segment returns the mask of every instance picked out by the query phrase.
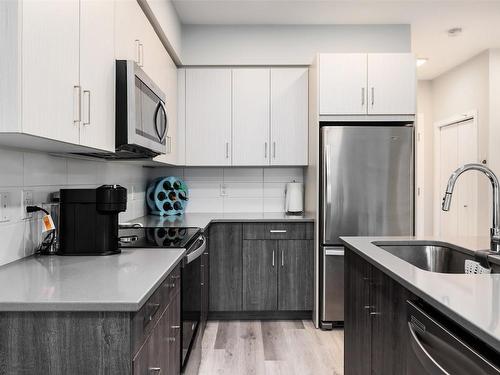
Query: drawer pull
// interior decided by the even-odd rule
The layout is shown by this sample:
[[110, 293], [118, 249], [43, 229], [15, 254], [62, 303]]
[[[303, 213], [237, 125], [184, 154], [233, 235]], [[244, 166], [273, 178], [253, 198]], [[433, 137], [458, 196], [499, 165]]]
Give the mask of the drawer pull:
[[285, 233], [288, 231], [286, 230], [282, 229], [284, 230], [270, 230], [270, 233]]
[[176, 340], [176, 338], [174, 337], [169, 337], [166, 339], [170, 342], [175, 342]]
[[168, 288], [175, 288], [175, 283], [167, 283], [165, 286]]
[[180, 325], [175, 325], [170, 327], [173, 329], [180, 329], [181, 328]]
[[158, 310], [160, 306], [160, 304], [156, 303], [150, 303], [152, 304], [148, 304], [149, 309], [149, 313], [147, 313], [144, 320], [144, 324], [146, 324], [150, 322], [151, 321]]
[[151, 367], [149, 368], [148, 369], [149, 373], [152, 374], [161, 374], [161, 368], [159, 367]]

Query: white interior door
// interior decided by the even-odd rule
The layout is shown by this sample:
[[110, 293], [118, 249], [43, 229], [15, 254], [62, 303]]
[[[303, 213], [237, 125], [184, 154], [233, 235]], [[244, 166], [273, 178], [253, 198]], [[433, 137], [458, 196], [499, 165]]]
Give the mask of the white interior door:
[[269, 165], [270, 105], [270, 69], [262, 68], [252, 68], [248, 69], [232, 69], [232, 90], [233, 132], [232, 142], [233, 144], [233, 165], [240, 166], [252, 166]]
[[23, 20], [22, 41], [22, 92], [23, 132], [75, 144], [79, 144], [79, 122], [73, 120], [78, 120], [78, 95], [73, 86], [79, 86], [79, 0], [73, 0], [62, 1], [52, 0], [40, 1], [36, 0], [26, 0], [21, 3]]
[[80, 21], [80, 78], [82, 89], [82, 122], [80, 138], [80, 144], [87, 146], [113, 152], [115, 148], [115, 95], [115, 67], [114, 44], [114, 3], [110, 1], [87, 0], [81, 2]]
[[186, 165], [197, 166], [224, 166], [231, 165], [231, 70], [223, 68], [196, 68], [186, 70]]
[[319, 69], [320, 115], [351, 115], [366, 114], [367, 110], [367, 54], [321, 54], [319, 60]]
[[456, 123], [439, 128], [438, 155], [437, 155], [439, 182], [437, 195], [439, 208], [439, 234], [447, 236], [477, 236], [478, 207], [477, 203], [478, 185], [478, 176], [476, 172], [467, 172], [460, 177], [456, 185], [452, 199], [450, 211], [446, 212], [441, 210], [441, 199], [445, 191], [449, 177], [453, 171], [464, 164], [477, 162], [477, 131], [473, 120]]
[[271, 68], [271, 142], [270, 157], [271, 165], [294, 166], [308, 165], [308, 68]]
[[411, 54], [404, 53], [396, 54], [384, 54], [368, 54], [368, 114], [383, 115], [404, 115], [415, 114], [416, 106], [416, 64], [415, 57]]

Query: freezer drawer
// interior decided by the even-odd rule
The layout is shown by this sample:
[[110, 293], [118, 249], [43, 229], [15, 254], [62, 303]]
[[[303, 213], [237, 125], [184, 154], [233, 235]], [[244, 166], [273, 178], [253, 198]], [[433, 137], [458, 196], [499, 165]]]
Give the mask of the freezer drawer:
[[343, 322], [344, 318], [344, 248], [340, 246], [338, 247], [322, 247], [323, 259], [323, 287], [321, 320], [324, 322]]

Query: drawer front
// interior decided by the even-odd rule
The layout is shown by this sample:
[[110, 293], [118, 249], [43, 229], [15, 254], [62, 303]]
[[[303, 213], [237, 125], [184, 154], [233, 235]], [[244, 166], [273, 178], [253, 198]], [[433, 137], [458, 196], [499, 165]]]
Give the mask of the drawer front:
[[135, 353], [139, 348], [158, 320], [175, 295], [180, 291], [180, 265], [178, 265], [167, 277], [138, 312], [133, 315], [131, 324], [132, 338], [132, 352]]
[[277, 223], [259, 223], [243, 224], [243, 239], [254, 240], [252, 239], [258, 240], [273, 239], [277, 240], [296, 239], [314, 239], [314, 224], [306, 222], [296, 223], [291, 223], [279, 222]]

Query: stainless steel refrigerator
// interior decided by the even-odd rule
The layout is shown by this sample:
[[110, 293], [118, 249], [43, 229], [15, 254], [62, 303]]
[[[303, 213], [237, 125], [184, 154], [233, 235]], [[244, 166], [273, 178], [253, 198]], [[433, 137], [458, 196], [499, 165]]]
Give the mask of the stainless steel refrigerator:
[[321, 327], [327, 329], [344, 320], [344, 249], [338, 238], [342, 236], [387, 236], [410, 235], [414, 234], [414, 143], [413, 139], [414, 129], [412, 123], [326, 123], [322, 123], [321, 130], [321, 214], [320, 240], [321, 299]]

